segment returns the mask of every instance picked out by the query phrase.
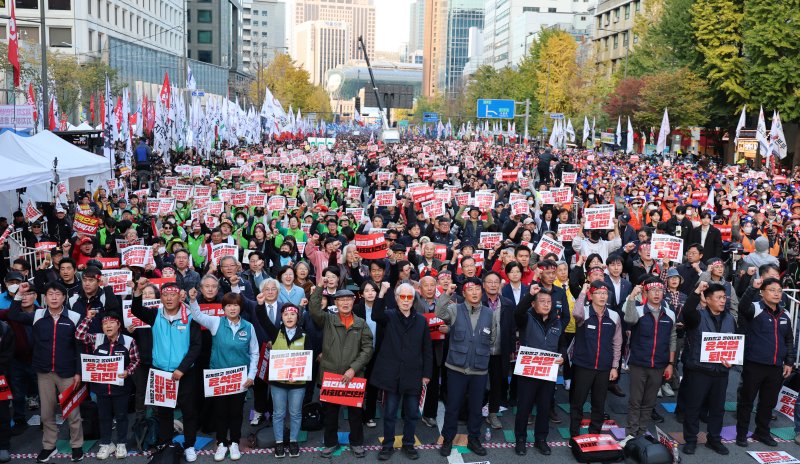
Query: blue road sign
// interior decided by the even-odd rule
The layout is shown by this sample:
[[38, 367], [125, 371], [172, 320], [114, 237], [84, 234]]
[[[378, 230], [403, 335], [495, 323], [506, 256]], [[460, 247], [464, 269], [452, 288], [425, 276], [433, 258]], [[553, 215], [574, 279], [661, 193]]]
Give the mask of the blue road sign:
[[423, 115], [423, 122], [426, 123], [434, 123], [439, 121], [439, 114], [435, 112], [424, 112]]
[[550, 119], [559, 120], [563, 120], [564, 118], [564, 114], [562, 113], [550, 113]]
[[482, 99], [477, 99], [477, 117], [480, 118], [505, 119], [512, 119], [515, 115], [515, 100]]

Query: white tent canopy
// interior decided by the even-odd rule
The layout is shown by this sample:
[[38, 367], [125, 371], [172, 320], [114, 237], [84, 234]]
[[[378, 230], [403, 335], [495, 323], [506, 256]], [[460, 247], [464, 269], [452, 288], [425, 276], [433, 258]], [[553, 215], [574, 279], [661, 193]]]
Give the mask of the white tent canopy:
[[[48, 131], [44, 131], [32, 137], [22, 137], [10, 132], [0, 133], [0, 171], [0, 209], [0, 215], [17, 209], [17, 199], [15, 190], [24, 187], [29, 190], [23, 197], [23, 204], [29, 198], [35, 201], [52, 201], [53, 197], [50, 188], [50, 183], [53, 179], [53, 160], [58, 159], [57, 170], [60, 180], [67, 182], [68, 189], [84, 187], [85, 177], [103, 174], [95, 179], [99, 182], [110, 177], [111, 169], [107, 158], [93, 154], [73, 145]], [[69, 186], [69, 179], [75, 179], [75, 186]]]
[[86, 121], [82, 122], [77, 126], [72, 126], [74, 125], [68, 123], [68, 127], [67, 130], [68, 132], [85, 131], [94, 131], [95, 129], [91, 126], [90, 126]]

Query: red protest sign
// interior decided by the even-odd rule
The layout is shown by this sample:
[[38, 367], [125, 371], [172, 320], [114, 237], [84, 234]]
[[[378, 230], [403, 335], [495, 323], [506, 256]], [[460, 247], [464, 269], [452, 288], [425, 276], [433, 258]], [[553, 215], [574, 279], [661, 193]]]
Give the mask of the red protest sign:
[[301, 381], [312, 381], [312, 371], [313, 351], [299, 350], [272, 350], [269, 355], [269, 381], [286, 381], [290, 382]]
[[427, 319], [429, 331], [430, 336], [431, 340], [443, 340], [446, 338], [446, 334], [439, 331], [439, 327], [444, 326], [444, 321], [437, 317], [435, 313], [423, 313], [424, 317]]
[[101, 219], [89, 216], [78, 213], [76, 213], [74, 217], [73, 224], [73, 230], [79, 235], [89, 235], [93, 236], [96, 235], [99, 225]]
[[119, 258], [93, 258], [99, 261], [103, 265], [103, 269], [116, 269], [120, 267], [120, 262]]
[[259, 358], [256, 370], [256, 377], [266, 382], [268, 377], [268, 371], [270, 351], [267, 347], [267, 343], [261, 343], [259, 351]]
[[426, 185], [416, 185], [408, 189], [412, 197], [413, 201], [420, 203], [428, 201], [433, 200], [434, 196], [434, 188]]
[[58, 395], [59, 404], [62, 411], [62, 416], [66, 418], [87, 398], [89, 393], [87, 384], [83, 384], [76, 390], [74, 383]]
[[717, 224], [713, 224], [720, 232], [721, 236], [721, 240], [730, 242], [732, 239], [732, 225]]
[[328, 372], [324, 372], [322, 384], [320, 392], [320, 401], [330, 403], [360, 408], [362, 407], [367, 380], [364, 378], [353, 377], [347, 385], [341, 382], [341, 375]]
[[381, 259], [386, 257], [388, 245], [385, 241], [383, 234], [373, 234], [365, 235], [357, 234], [355, 237], [355, 241], [358, 253], [364, 259]]
[[203, 369], [204, 381], [204, 397], [214, 397], [235, 394], [245, 391], [244, 384], [247, 380], [247, 366], [237, 366], [237, 367], [218, 369]]
[[0, 375], [0, 401], [5, 401], [13, 399], [12, 393], [9, 385], [6, 380], [5, 376]]
[[617, 442], [612, 435], [604, 434], [588, 434], [586, 435], [581, 435], [573, 438], [578, 447], [584, 452], [616, 451], [622, 450], [622, 448]]
[[721, 363], [725, 361], [731, 364], [743, 365], [744, 342], [745, 344], [745, 335], [707, 332], [702, 332], [700, 362]]

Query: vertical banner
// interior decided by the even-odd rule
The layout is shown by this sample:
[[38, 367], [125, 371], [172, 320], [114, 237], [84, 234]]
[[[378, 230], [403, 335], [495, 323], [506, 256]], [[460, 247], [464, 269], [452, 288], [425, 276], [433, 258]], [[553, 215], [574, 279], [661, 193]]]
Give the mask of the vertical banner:
[[62, 411], [62, 416], [66, 418], [87, 398], [89, 393], [87, 384], [83, 384], [78, 388], [76, 390], [76, 385], [73, 383], [66, 389], [59, 394], [58, 398], [60, 407]]
[[157, 406], [171, 408], [175, 408], [177, 403], [177, 395], [180, 381], [172, 380], [172, 373], [152, 368], [149, 370], [146, 388], [145, 405]]

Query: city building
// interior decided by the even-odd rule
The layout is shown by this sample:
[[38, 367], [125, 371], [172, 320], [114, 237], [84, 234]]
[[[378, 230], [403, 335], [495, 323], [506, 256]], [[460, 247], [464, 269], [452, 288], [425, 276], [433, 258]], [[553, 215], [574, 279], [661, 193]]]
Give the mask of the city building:
[[352, 55], [351, 47], [352, 47], [351, 33], [349, 24], [343, 21], [318, 21], [307, 21], [296, 26], [294, 34], [294, 52], [292, 56], [300, 67], [301, 66], [309, 72], [312, 83], [316, 85], [324, 82], [326, 71], [346, 62]]
[[484, 16], [484, 0], [427, 0], [425, 6], [425, 25], [423, 59], [423, 95], [430, 96], [440, 92], [455, 93], [461, 88], [463, 71], [469, 57], [469, 34], [470, 28], [482, 29]]
[[242, 16], [242, 6], [239, 0], [189, 0], [185, 3], [187, 12], [186, 21], [187, 33], [186, 37], [188, 58], [222, 67], [229, 70], [229, 85], [232, 90], [231, 95], [237, 94], [237, 89], [242, 89], [250, 77], [244, 73], [242, 55], [243, 39]]
[[255, 1], [243, 3], [243, 36], [242, 59], [243, 71], [255, 75], [259, 69], [267, 66], [277, 54], [288, 53], [288, 37], [286, 27], [287, 4], [281, 0], [255, 0]]
[[466, 62], [462, 72], [462, 79], [464, 83], [473, 74], [474, 74], [481, 65], [482, 61], [482, 53], [483, 49], [482, 40], [482, 30], [476, 27], [474, 27], [469, 29], [468, 56], [468, 61]]
[[591, 22], [590, 8], [594, 6], [597, 0], [487, 0], [485, 6], [485, 14], [483, 32], [483, 43], [482, 64], [492, 66], [497, 69], [509, 66], [517, 66], [527, 53], [535, 35], [544, 28], [558, 24], [570, 24], [570, 28], [578, 31], [587, 29]]
[[415, 0], [410, 5], [410, 24], [409, 31], [408, 54], [410, 58], [419, 52], [421, 56], [424, 42], [425, 10], [425, 0]]
[[635, 17], [643, 12], [643, 0], [599, 0], [597, 5], [593, 12], [593, 36], [595, 63], [599, 72], [611, 76], [621, 65], [626, 73], [627, 67], [627, 61], [630, 51], [637, 43], [638, 39], [633, 32]]
[[[358, 43], [359, 36], [363, 37], [367, 51], [370, 57], [374, 56], [375, 36], [375, 11], [374, 0], [295, 0], [294, 11], [294, 19], [291, 23], [293, 28], [297, 28], [303, 23], [311, 21], [327, 21], [342, 22], [348, 25], [350, 33], [350, 41], [348, 49], [349, 54], [348, 59], [364, 59], [363, 54]], [[295, 52], [295, 42], [289, 45], [293, 57], [297, 56]], [[298, 35], [293, 31], [290, 35], [294, 40]]]

